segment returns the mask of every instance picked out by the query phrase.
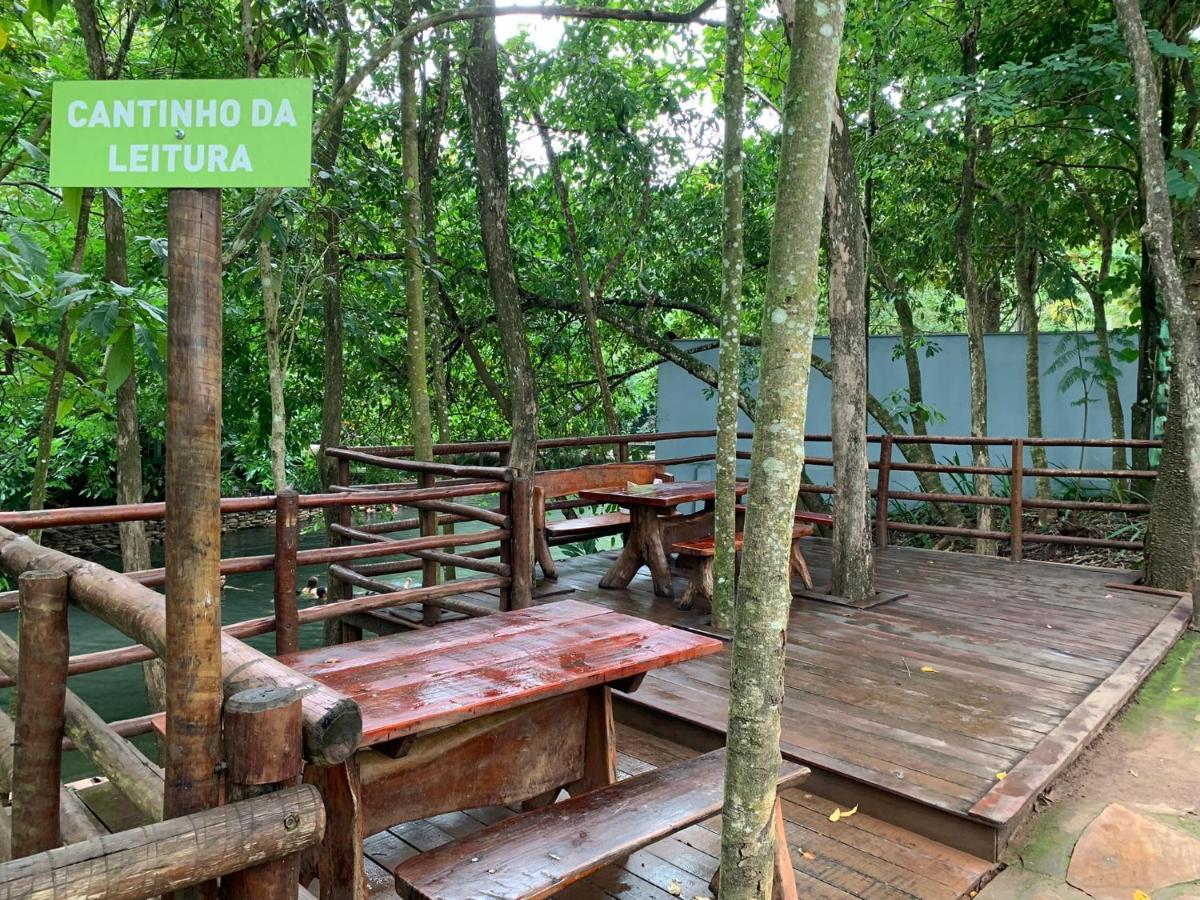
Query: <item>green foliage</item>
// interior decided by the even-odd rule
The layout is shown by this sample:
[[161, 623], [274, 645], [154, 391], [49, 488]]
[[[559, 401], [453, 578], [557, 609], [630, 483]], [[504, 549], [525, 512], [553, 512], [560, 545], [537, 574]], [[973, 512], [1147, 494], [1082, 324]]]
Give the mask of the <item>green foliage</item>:
[[[872, 332], [895, 333], [899, 296], [912, 306], [918, 356], [939, 353], [938, 334], [964, 330], [965, 318], [953, 241], [963, 151], [961, 132], [964, 99], [973, 92], [987, 141], [980, 158], [975, 248], [1001, 330], [1019, 326], [1013, 265], [1021, 241], [1029, 240], [1042, 266], [1036, 301], [1044, 330], [1087, 333], [1094, 324], [1088, 287], [1099, 291], [1113, 331], [1113, 356], [1126, 365], [1138, 359], [1141, 274], [1132, 93], [1125, 53], [1107, 0], [993, 2], [982, 0], [979, 76], [964, 80], [957, 37], [962, 23], [953, 4], [882, 1], [849, 10], [840, 85], [864, 190], [870, 190]], [[661, 338], [713, 338], [720, 291], [722, 35], [720, 29], [538, 18], [525, 29], [501, 19], [503, 90], [509, 129], [511, 235], [547, 435], [595, 434], [604, 428], [566, 231], [532, 121], [535, 111], [548, 123], [567, 184], [584, 263], [603, 312], [625, 316], [635, 332]], [[0, 499], [0, 507], [25, 504], [31, 456], [60, 322], [68, 316], [71, 361], [51, 461], [51, 503], [113, 497], [115, 390], [137, 370], [147, 492], [161, 494], [165, 336], [165, 195], [161, 190], [125, 193], [130, 289], [104, 281], [101, 204], [94, 202], [81, 274], [67, 273], [81, 196], [46, 188], [48, 140], [34, 136], [57, 80], [88, 77], [73, 4], [60, 0], [21, 0], [0, 11], [0, 167], [10, 168], [0, 187]], [[396, 62], [392, 57], [371, 75], [347, 109], [341, 150], [334, 165], [315, 170], [311, 189], [283, 191], [261, 226], [272, 248], [289, 337], [287, 460], [289, 477], [305, 490], [319, 483], [310, 446], [318, 440], [323, 392], [322, 236], [327, 212], [341, 216], [346, 392], [343, 426], [347, 443], [410, 443], [406, 374]], [[451, 436], [458, 440], [503, 436], [509, 428], [477, 365], [504, 387], [507, 381], [480, 242], [474, 154], [461, 79], [466, 30], [462, 23], [422, 34], [418, 44], [425, 135], [446, 98], [433, 191], [436, 243], [420, 243], [428, 281], [451, 307], [442, 314]], [[240, 77], [246, 72], [239, 2], [96, 0], [108, 51], [114, 54], [136, 9], [124, 78]], [[235, 494], [273, 489], [268, 444], [271, 420], [259, 264], [252, 251], [236, 259], [225, 273], [224, 492]], [[770, 5], [748, 12], [744, 334], [756, 335], [761, 320], [778, 151], [779, 104], [788, 53], [780, 22]], [[256, 49], [264, 76], [312, 75], [319, 112], [328, 100], [335, 59], [335, 5], [329, 0], [251, 0]], [[601, 339], [623, 429], [655, 427], [655, 356], [602, 320]], [[1200, 152], [1182, 142], [1197, 100], [1186, 86], [1176, 92], [1169, 189], [1181, 211], [1198, 201]], [[1107, 375], [1088, 336], [1064, 338], [1052, 366], [1058, 389], [1096, 398], [1095, 383]], [[393, 4], [350, 3], [352, 70], [399, 28]], [[1150, 38], [1161, 63], [1177, 74], [1197, 55], [1183, 15], [1157, 12]], [[259, 198], [251, 190], [224, 192], [226, 247], [247, 221]], [[898, 389], [883, 400], [898, 419], [940, 421], [941, 413]], [[1103, 254], [1097, 215], [1112, 230], [1111, 260]]]

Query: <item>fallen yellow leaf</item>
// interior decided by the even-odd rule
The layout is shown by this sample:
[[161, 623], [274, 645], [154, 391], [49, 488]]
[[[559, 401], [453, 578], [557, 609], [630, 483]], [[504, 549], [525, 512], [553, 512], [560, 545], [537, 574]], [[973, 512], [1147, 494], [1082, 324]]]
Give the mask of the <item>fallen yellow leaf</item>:
[[682, 896], [682, 885], [677, 881], [671, 881], [668, 886], [668, 892], [674, 896]]
[[1172, 687], [1171, 690], [1173, 692], [1178, 692], [1182, 691], [1182, 687]]
[[803, 857], [808, 860], [816, 860], [816, 855], [809, 851], [803, 851], [802, 854]]
[[1135, 890], [1133, 896], [1133, 900], [1152, 900], [1151, 896], [1147, 893], [1141, 890]]
[[939, 671], [932, 666], [927, 665], [921, 667], [920, 671], [924, 673], [936, 673]]
[[1007, 772], [1000, 771], [996, 773], [996, 780], [1004, 780], [1007, 776]]
[[829, 820], [832, 822], [837, 822], [840, 820], [856, 814], [858, 811], [858, 806], [856, 805], [848, 810], [843, 811], [839, 808], [835, 808], [834, 812], [829, 815]]

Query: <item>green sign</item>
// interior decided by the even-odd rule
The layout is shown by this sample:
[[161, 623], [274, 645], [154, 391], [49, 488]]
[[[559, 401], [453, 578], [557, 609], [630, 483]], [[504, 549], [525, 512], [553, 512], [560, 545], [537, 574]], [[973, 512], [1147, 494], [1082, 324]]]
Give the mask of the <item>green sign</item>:
[[50, 185], [66, 187], [283, 187], [307, 185], [311, 176], [312, 88], [311, 79], [241, 79], [233, 80], [98, 81], [58, 82], [53, 87]]

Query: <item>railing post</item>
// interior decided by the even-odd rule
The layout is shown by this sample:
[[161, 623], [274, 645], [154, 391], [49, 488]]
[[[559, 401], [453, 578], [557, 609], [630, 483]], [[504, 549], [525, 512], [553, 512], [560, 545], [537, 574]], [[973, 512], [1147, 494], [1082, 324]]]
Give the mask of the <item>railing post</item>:
[[277, 655], [299, 651], [299, 628], [296, 587], [297, 583], [297, 555], [299, 542], [298, 523], [298, 493], [289, 487], [278, 491], [276, 499], [274, 579], [274, 608], [276, 623], [275, 637]]
[[887, 547], [889, 540], [888, 513], [888, 500], [890, 488], [890, 476], [893, 439], [891, 434], [885, 434], [881, 437], [879, 459], [877, 471], [876, 514], [876, 521], [875, 542], [878, 547]]
[[[425, 536], [435, 536], [438, 532], [438, 513], [436, 509], [419, 509], [418, 514], [420, 526], [420, 535]], [[432, 586], [437, 584], [439, 579], [439, 564], [436, 560], [425, 559], [422, 563], [422, 586]], [[439, 621], [440, 613], [438, 607], [430, 604], [422, 604], [422, 620], [425, 625], [435, 625]], [[435, 487], [435, 478], [433, 474], [423, 472], [418, 475], [421, 489], [427, 489]]]
[[19, 577], [20, 620], [17, 683], [16, 742], [14, 752], [11, 849], [14, 860], [60, 846], [60, 777], [69, 645], [67, 615], [68, 576], [58, 572], [30, 571]]
[[507, 520], [509, 533], [509, 537], [500, 541], [500, 562], [509, 567], [509, 584], [499, 589], [499, 611], [506, 611], [514, 608], [515, 569], [513, 568], [514, 556], [515, 520], [513, 498], [514, 481], [501, 485], [498, 501], [498, 510]]
[[[354, 589], [340, 580], [330, 570], [328, 577], [328, 589], [327, 593], [328, 603], [350, 598]], [[344, 643], [346, 639], [346, 634], [340, 619], [335, 617], [325, 620], [324, 633], [324, 643], [328, 646]], [[338, 484], [347, 487], [351, 484], [350, 461], [343, 458], [338, 458]], [[351, 507], [343, 505], [335, 508], [334, 514], [330, 518], [343, 526], [348, 527], [352, 524]], [[343, 546], [350, 541], [340, 535], [330, 534], [330, 546]]]
[[1011, 546], [1010, 555], [1012, 560], [1019, 561], [1023, 558], [1023, 487], [1024, 443], [1023, 439], [1017, 438], [1012, 441], [1012, 454], [1010, 484], [1010, 524]]
[[[298, 784], [303, 764], [302, 747], [301, 697], [294, 688], [273, 686], [246, 690], [235, 694], [226, 702], [224, 722], [228, 768], [227, 796], [230, 802], [248, 799]], [[300, 856], [293, 855], [225, 876], [222, 880], [222, 900], [295, 900], [299, 878]]]
[[533, 576], [533, 533], [532, 479], [527, 476], [522, 476], [513, 481], [511, 495], [511, 540], [512, 551], [510, 560], [512, 587], [511, 603], [514, 609], [526, 608], [532, 605]]

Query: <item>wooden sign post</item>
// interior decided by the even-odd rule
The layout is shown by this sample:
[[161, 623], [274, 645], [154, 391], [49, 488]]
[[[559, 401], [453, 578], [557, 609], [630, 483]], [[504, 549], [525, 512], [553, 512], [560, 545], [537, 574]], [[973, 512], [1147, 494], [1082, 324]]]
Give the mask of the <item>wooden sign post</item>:
[[305, 79], [225, 81], [61, 82], [54, 88], [51, 145], [51, 184], [67, 187], [168, 187], [168, 302], [166, 512], [166, 723], [164, 816], [170, 818], [217, 806], [220, 798], [222, 679], [221, 675], [220, 490], [222, 379], [222, 254], [221, 187], [271, 187], [308, 185], [311, 159], [311, 82]]

